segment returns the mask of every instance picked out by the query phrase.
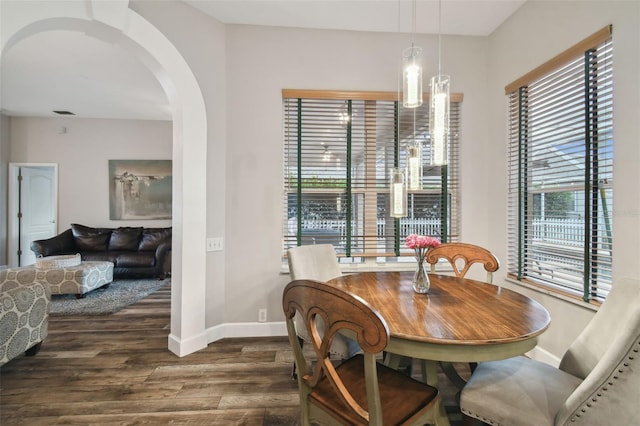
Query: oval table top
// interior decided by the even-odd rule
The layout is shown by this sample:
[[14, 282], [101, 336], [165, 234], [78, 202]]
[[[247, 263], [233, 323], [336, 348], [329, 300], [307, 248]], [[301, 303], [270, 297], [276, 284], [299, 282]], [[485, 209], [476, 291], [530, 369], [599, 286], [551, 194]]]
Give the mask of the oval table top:
[[412, 284], [413, 272], [364, 272], [332, 279], [328, 283], [362, 298], [378, 311], [387, 322], [391, 337], [387, 351], [418, 358], [444, 361], [463, 362], [484, 361], [506, 358], [524, 353], [537, 345], [537, 336], [546, 330], [550, 322], [549, 312], [540, 304], [527, 296], [508, 289], [478, 281], [436, 274], [429, 274], [431, 286], [428, 294], [418, 294], [413, 291]]

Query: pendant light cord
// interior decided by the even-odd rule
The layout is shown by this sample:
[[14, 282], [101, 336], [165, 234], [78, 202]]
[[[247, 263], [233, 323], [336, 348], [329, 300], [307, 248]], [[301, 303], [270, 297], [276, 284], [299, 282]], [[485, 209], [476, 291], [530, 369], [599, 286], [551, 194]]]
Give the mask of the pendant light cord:
[[442, 75], [441, 74], [441, 21], [441, 0], [439, 0], [438, 7], [438, 76]]
[[414, 45], [416, 29], [416, 0], [413, 0], [412, 9], [412, 48]]

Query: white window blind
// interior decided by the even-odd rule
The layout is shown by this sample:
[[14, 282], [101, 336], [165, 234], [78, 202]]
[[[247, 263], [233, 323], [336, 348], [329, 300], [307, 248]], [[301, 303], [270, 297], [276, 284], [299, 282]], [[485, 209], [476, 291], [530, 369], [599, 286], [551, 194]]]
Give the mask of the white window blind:
[[613, 69], [613, 47], [609, 27], [595, 43], [509, 93], [509, 275], [582, 297], [585, 301], [605, 298], [611, 287], [612, 271], [613, 97], [612, 77]]
[[[451, 123], [450, 164], [431, 168], [428, 135], [428, 102], [415, 109], [405, 109], [396, 101], [397, 93], [375, 92], [325, 92], [284, 90], [283, 94], [284, 172], [284, 251], [295, 245], [329, 243], [334, 245], [343, 262], [364, 262], [368, 257], [380, 262], [397, 261], [399, 256], [409, 255], [410, 251], [404, 247], [404, 239], [410, 232], [435, 236], [447, 241], [455, 240], [458, 234], [459, 210], [458, 165], [458, 135], [461, 94], [451, 106]], [[407, 145], [415, 138], [421, 142], [423, 168], [422, 189], [408, 192], [409, 217], [398, 219], [389, 217], [389, 168], [407, 166]]]

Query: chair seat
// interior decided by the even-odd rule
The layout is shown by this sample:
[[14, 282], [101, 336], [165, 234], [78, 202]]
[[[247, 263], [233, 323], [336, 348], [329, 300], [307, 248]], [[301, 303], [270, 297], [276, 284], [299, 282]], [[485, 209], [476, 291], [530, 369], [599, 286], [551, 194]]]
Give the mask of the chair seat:
[[[378, 363], [377, 367], [380, 395], [382, 405], [383, 425], [401, 425], [430, 408], [438, 395], [437, 389], [415, 380], [397, 371]], [[309, 395], [310, 402], [335, 416], [342, 424], [362, 424], [361, 420], [353, 414], [340, 399], [337, 392], [333, 391], [329, 380], [323, 379]], [[336, 370], [356, 401], [366, 409], [367, 406], [366, 383], [364, 373], [363, 355], [357, 355], [339, 365]]]
[[[516, 357], [505, 360], [480, 363], [461, 393], [460, 404], [463, 413], [478, 418], [487, 423], [494, 425], [528, 425], [532, 426], [553, 425], [555, 416], [567, 399], [583, 380], [544, 363], [524, 357]], [[487, 401], [501, 401], [501, 406], [487, 405]]]

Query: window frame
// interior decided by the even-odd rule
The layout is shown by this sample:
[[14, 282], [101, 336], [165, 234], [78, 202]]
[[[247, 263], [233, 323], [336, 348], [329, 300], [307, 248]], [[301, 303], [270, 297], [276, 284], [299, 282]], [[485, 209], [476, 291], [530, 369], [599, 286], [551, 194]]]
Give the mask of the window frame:
[[[612, 26], [608, 25], [505, 87], [505, 92], [509, 97], [508, 130], [509, 207], [508, 218], [508, 278], [566, 296], [597, 304], [605, 299], [612, 284], [612, 221], [607, 210], [607, 204], [613, 197], [613, 126], [612, 58], [613, 54]], [[534, 169], [541, 155], [530, 146], [545, 127], [552, 119], [538, 119], [530, 109], [529, 91], [534, 91], [536, 97], [544, 96], [551, 106], [561, 98], [567, 109], [579, 103], [582, 109], [575, 113], [582, 117], [584, 154], [582, 161], [584, 179], [578, 184], [559, 184], [551, 189], [535, 188]], [[552, 243], [545, 248], [540, 249], [546, 242], [538, 242], [538, 249], [534, 248], [535, 194], [566, 193], [576, 192], [576, 188], [582, 190], [584, 209], [584, 235], [582, 239], [582, 259], [560, 242]], [[547, 250], [552, 253], [549, 257], [568, 264], [582, 263], [582, 270], [567, 272], [564, 278], [553, 278], [554, 270], [543, 272], [541, 265], [535, 274], [533, 266], [536, 252]], [[558, 88], [545, 90], [541, 82], [559, 80], [570, 73], [570, 68], [578, 65], [581, 57], [584, 88], [581, 95], [568, 94], [566, 88], [575, 86], [558, 84]], [[551, 170], [558, 174], [569, 165], [567, 159]], [[570, 120], [568, 112], [564, 117], [556, 118], [569, 129]], [[576, 142], [559, 136], [554, 146]], [[581, 289], [576, 287], [574, 280], [582, 273]], [[598, 202], [598, 191], [607, 197]], [[595, 52], [601, 52], [606, 59], [600, 59]], [[597, 111], [600, 106], [605, 113]], [[602, 72], [597, 67], [604, 65]], [[603, 85], [607, 89], [599, 91]]]
[[[291, 144], [287, 119], [287, 102], [310, 100], [346, 101], [349, 106], [349, 114], [351, 114], [351, 101], [391, 102], [395, 105], [396, 113], [394, 120], [395, 126], [398, 126], [398, 111], [401, 105], [398, 101], [398, 92], [367, 92], [282, 89], [283, 105], [283, 142], [284, 146], [283, 183], [284, 214], [283, 235], [283, 262], [286, 262], [286, 250], [290, 246], [292, 226], [286, 222], [290, 220], [288, 212], [289, 197], [294, 191], [287, 177], [291, 168], [289, 154]], [[440, 180], [450, 189], [444, 193], [452, 199], [443, 204], [446, 213], [441, 215], [446, 223], [451, 224], [443, 235], [436, 235], [444, 241], [452, 241], [458, 238], [460, 223], [459, 207], [460, 203], [459, 184], [459, 139], [462, 94], [452, 94], [451, 99], [456, 128], [452, 130], [450, 139], [451, 149], [454, 153], [449, 165], [443, 168], [446, 172], [441, 174]], [[399, 235], [399, 219], [394, 219], [394, 248], [389, 251], [372, 250], [370, 244], [371, 235], [362, 237], [365, 241], [360, 245], [364, 252], [352, 253], [348, 247], [342, 252], [338, 253], [341, 263], [365, 263], [370, 265], [382, 263], [401, 262], [414, 254], [404, 247], [404, 235]], [[369, 190], [372, 180], [367, 180], [365, 186], [345, 188], [344, 192], [349, 199], [361, 193], [363, 198], [368, 197], [370, 203], [376, 203], [376, 208], [379, 204], [378, 195], [388, 193], [388, 182], [385, 182], [385, 188], [381, 190], [379, 181], [376, 189]], [[370, 214], [366, 218], [362, 227], [370, 233], [374, 226], [379, 239], [379, 218], [375, 217], [373, 223]], [[301, 219], [296, 219], [296, 245], [300, 245], [303, 237]], [[423, 187], [420, 191], [410, 191], [408, 195], [434, 193], [434, 188]], [[302, 190], [303, 183], [295, 189], [299, 198], [302, 193], [313, 193], [313, 189]], [[375, 172], [376, 164], [367, 159], [369, 169], [368, 173]], [[396, 136], [393, 149], [398, 152], [398, 131], [396, 127]], [[347, 233], [346, 244], [352, 244], [349, 239], [351, 234]], [[324, 191], [326, 192], [341, 193], [338, 189]], [[425, 102], [427, 108], [429, 95], [425, 94]], [[428, 126], [428, 114], [423, 125]], [[442, 192], [438, 188], [437, 192], [442, 198]], [[346, 223], [348, 228], [350, 222], [347, 219]], [[394, 166], [398, 165], [397, 157]], [[367, 208], [371, 212], [371, 205]], [[298, 103], [298, 109], [302, 104]]]

